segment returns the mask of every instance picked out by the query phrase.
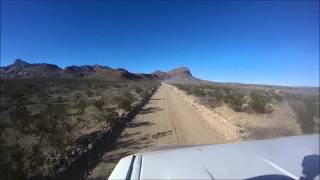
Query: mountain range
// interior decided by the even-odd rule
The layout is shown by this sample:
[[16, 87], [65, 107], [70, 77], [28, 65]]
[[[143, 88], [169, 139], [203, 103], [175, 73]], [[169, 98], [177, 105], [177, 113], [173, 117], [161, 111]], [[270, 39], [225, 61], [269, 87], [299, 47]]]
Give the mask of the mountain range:
[[285, 86], [263, 85], [253, 84], [231, 83], [214, 82], [200, 79], [193, 76], [189, 68], [185, 67], [180, 67], [167, 72], [161, 71], [158, 70], [148, 74], [144, 73], [133, 73], [126, 70], [127, 69], [119, 68], [115, 69], [107, 66], [97, 65], [83, 65], [79, 66], [75, 65], [62, 68], [54, 64], [40, 63], [29, 63], [20, 59], [16, 59], [14, 63], [5, 67], [0, 67], [0, 78], [5, 79], [24, 79], [47, 78], [96, 78], [113, 81], [130, 80], [141, 80], [145, 79], [154, 80], [175, 84], [190, 84], [224, 86], [238, 89], [257, 90], [261, 89], [274, 91], [276, 89], [292, 93], [314, 94], [319, 96], [319, 87], [291, 87]]
[[150, 74], [140, 73], [132, 73], [126, 70], [121, 68], [115, 69], [107, 66], [97, 65], [84, 65], [78, 66], [74, 65], [63, 68], [53, 64], [41, 63], [29, 63], [20, 59], [16, 59], [14, 63], [5, 67], [0, 67], [0, 77], [4, 79], [23, 79], [46, 78], [81, 78], [79, 77], [88, 78], [101, 78], [109, 80], [129, 80], [150, 79], [161, 80], [169, 82], [178, 82], [185, 83], [200, 82], [201, 80], [194, 77], [189, 69], [185, 67], [176, 68], [168, 72], [156, 71]]

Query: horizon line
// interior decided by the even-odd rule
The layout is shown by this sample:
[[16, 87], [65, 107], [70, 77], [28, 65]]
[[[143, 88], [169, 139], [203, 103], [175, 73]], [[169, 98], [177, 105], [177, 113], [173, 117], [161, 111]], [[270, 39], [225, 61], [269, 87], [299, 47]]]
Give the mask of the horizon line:
[[[3, 68], [13, 64], [16, 60], [20, 60], [25, 62], [29, 64], [44, 64], [55, 65], [62, 69], [66, 69], [67, 67], [76, 66], [93, 66], [97, 65], [111, 68], [116, 70], [119, 69], [124, 69], [131, 73], [138, 74], [151, 74], [156, 71], [161, 71], [166, 73], [171, 70], [161, 70], [157, 69], [152, 71], [153, 72], [137, 72], [131, 71], [128, 69], [127, 69], [120, 67], [113, 67], [108, 65], [94, 64], [77, 64], [67, 65], [63, 66], [63, 65], [49, 63], [43, 62], [39, 62], [31, 63], [21, 58], [16, 58], [10, 65], [9, 63], [3, 66], [0, 59], [0, 68]], [[198, 78], [198, 76], [196, 76], [196, 78], [197, 78], [204, 81], [209, 81], [213, 83], [217, 83], [236, 84], [251, 85], [270, 86], [288, 87], [297, 88], [320, 88], [320, 85], [316, 86], [317, 85], [291, 85], [279, 84], [263, 83], [255, 82], [257, 83], [252, 82], [248, 82], [228, 81], [219, 81], [206, 79]], [[179, 68], [184, 67], [188, 68], [191, 72], [192, 76], [195, 77], [192, 71], [192, 69], [187, 66], [183, 65], [175, 68], [171, 69], [172, 70]]]

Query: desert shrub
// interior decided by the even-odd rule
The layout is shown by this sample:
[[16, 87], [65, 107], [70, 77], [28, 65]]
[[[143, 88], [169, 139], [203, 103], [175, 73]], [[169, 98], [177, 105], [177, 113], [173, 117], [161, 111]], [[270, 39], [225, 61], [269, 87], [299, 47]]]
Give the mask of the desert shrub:
[[67, 133], [71, 131], [71, 126], [67, 123], [65, 119], [66, 111], [65, 105], [61, 104], [56, 104], [54, 105], [49, 105], [47, 109], [47, 110], [33, 116], [35, 128], [35, 133], [37, 133], [41, 136], [45, 136], [51, 138], [52, 142], [52, 144], [58, 147], [61, 145], [65, 144], [65, 140], [69, 137], [67, 137]]
[[28, 110], [26, 106], [23, 104], [19, 105], [17, 104], [14, 110], [10, 113], [11, 115], [11, 120], [13, 123], [15, 128], [16, 128], [21, 132], [26, 133], [30, 130], [30, 126], [32, 118], [31, 119], [31, 114]]
[[76, 106], [78, 109], [79, 107], [79, 115], [82, 115], [83, 114], [85, 109], [87, 106], [87, 105], [86, 101], [82, 100], [80, 100], [80, 101]]
[[202, 97], [200, 96], [205, 96], [206, 94], [203, 88], [199, 87], [194, 87], [193, 92], [194, 95], [198, 96]]
[[216, 89], [213, 94], [216, 100], [217, 99], [219, 101], [223, 101], [224, 95], [224, 91], [221, 89]]
[[3, 166], [0, 167], [1, 175], [1, 179], [25, 179], [34, 175], [43, 173], [45, 162], [46, 164], [46, 159], [39, 143], [34, 144], [28, 147], [24, 147], [20, 145], [15, 142], [13, 145], [7, 146], [1, 143], [0, 153], [1, 159], [0, 159]]
[[249, 105], [250, 109], [257, 113], [266, 113], [268, 109], [267, 110], [267, 105], [270, 101], [270, 98], [265, 95], [263, 95], [259, 94], [255, 92], [250, 94], [250, 100]]
[[135, 90], [138, 95], [142, 98], [146, 98], [149, 94], [149, 91], [148, 90], [150, 87], [149, 88], [147, 83], [145, 86], [145, 89], [143, 89], [140, 87], [136, 87]]
[[143, 93], [143, 89], [139, 87], [137, 87], [136, 86], [135, 91], [139, 94]]
[[26, 97], [24, 93], [22, 92], [15, 92], [11, 94], [11, 98], [19, 102], [24, 102], [26, 99]]
[[96, 99], [94, 102], [94, 106], [101, 111], [103, 110], [103, 108], [104, 104], [105, 104], [103, 99]]
[[173, 85], [184, 91], [188, 94], [191, 95], [193, 94], [193, 87], [192, 89], [191, 85], [185, 85], [179, 84], [175, 84]]
[[97, 90], [99, 89], [99, 86], [95, 84], [93, 84], [92, 83], [91, 88]]
[[118, 116], [118, 113], [113, 110], [108, 110], [108, 111], [105, 115], [105, 120], [106, 124], [112, 126], [110, 127], [114, 126], [114, 122], [115, 118], [119, 117]]
[[16, 144], [9, 146], [4, 145], [6, 144], [1, 143], [0, 152], [0, 156], [1, 164], [0, 168], [1, 172], [0, 175], [1, 179], [24, 179], [28, 176], [28, 172], [25, 166], [25, 160], [26, 150], [17, 144]]
[[206, 96], [206, 93], [204, 88], [202, 87], [201, 87], [194, 85], [186, 85], [178, 84], [174, 84], [175, 86], [184, 91], [188, 94], [191, 95], [193, 95], [201, 97]]
[[207, 92], [208, 96], [207, 97], [202, 100], [211, 107], [214, 108], [221, 105], [223, 101], [224, 96], [223, 92], [219, 89], [213, 89], [215, 90], [211, 90]]
[[127, 111], [131, 110], [131, 106], [134, 101], [134, 97], [131, 93], [127, 92], [123, 95], [118, 97], [117, 99], [118, 103], [117, 101], [119, 108], [120, 108]]
[[118, 113], [114, 111], [110, 111], [106, 113], [106, 117], [105, 115], [107, 121], [111, 121], [117, 117], [118, 117]]
[[111, 85], [113, 85], [113, 87], [117, 88], [121, 88], [123, 86], [119, 83], [115, 83]]
[[224, 96], [224, 102], [228, 104], [233, 110], [238, 112], [242, 110], [242, 106], [244, 102], [244, 99], [242, 94], [238, 93], [231, 93]]
[[92, 97], [94, 94], [92, 91], [88, 90], [86, 92], [88, 97]]
[[0, 111], [5, 111], [9, 110], [9, 106], [6, 104], [2, 102], [0, 102], [1, 103], [0, 106]]
[[31, 147], [31, 151], [29, 152], [28, 153], [29, 167], [32, 172], [39, 171], [39, 167], [45, 163], [45, 157], [43, 152], [41, 148], [42, 140], [39, 141], [41, 142], [32, 145]]
[[274, 95], [275, 100], [279, 102], [283, 101], [284, 97], [280, 95], [276, 95], [278, 94]]
[[64, 102], [64, 99], [60, 96], [58, 96], [56, 100], [56, 103], [60, 103]]
[[[31, 158], [27, 167], [29, 168], [33, 167], [34, 168], [39, 168], [45, 165], [46, 172], [39, 172], [40, 174], [45, 173], [51, 174], [54, 166], [55, 167], [61, 162], [62, 154], [66, 152], [66, 147], [70, 142], [70, 133], [72, 129], [70, 125], [66, 122], [66, 106], [62, 104], [55, 104], [48, 106], [47, 110], [43, 111], [40, 113], [33, 116], [34, 121], [34, 129], [33, 134], [37, 135], [42, 140], [42, 147], [48, 147], [48, 152], [46, 152], [46, 156], [41, 155], [41, 147], [33, 147], [32, 152], [38, 152], [34, 159]], [[31, 163], [35, 162], [35, 164]]]

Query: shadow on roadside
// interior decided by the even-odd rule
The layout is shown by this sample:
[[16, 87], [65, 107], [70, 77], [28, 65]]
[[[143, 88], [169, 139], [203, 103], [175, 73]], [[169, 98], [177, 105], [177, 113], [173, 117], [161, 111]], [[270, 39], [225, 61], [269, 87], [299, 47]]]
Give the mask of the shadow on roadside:
[[161, 111], [162, 109], [163, 108], [155, 107], [150, 107], [142, 109], [139, 113], [141, 114], [145, 114], [154, 113], [158, 111]]
[[[132, 111], [128, 114], [126, 118], [116, 119], [114, 125], [112, 129], [105, 132], [102, 135], [93, 146], [93, 148], [80, 156], [63, 170], [59, 172], [52, 177], [47, 179], [85, 179], [85, 178], [93, 168], [95, 168], [100, 161], [103, 154], [112, 150], [115, 143], [117, 139], [121, 134], [126, 126], [128, 125], [130, 128], [142, 126], [149, 126], [153, 124], [149, 123], [131, 123], [135, 116], [141, 112], [145, 111], [145, 113], [149, 113], [160, 109], [154, 108], [149, 109], [147, 108], [143, 110], [144, 105], [147, 103], [150, 98], [154, 93], [154, 91], [149, 97]], [[141, 148], [146, 144], [138, 141], [142, 140], [133, 141], [130, 139], [125, 142], [120, 143], [119, 146], [126, 147], [134, 144], [137, 148]], [[111, 160], [116, 161], [128, 154], [122, 154], [111, 158]]]

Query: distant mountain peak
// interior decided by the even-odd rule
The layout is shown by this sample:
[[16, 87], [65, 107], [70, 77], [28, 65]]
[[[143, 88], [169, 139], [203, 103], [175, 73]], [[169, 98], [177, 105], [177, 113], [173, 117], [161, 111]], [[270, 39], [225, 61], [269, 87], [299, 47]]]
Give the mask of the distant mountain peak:
[[166, 73], [166, 72], [158, 70], [157, 70], [152, 73]]
[[31, 65], [32, 64], [27, 63], [27, 62], [20, 59], [16, 59], [13, 64], [12, 64], [7, 67], [10, 67], [16, 69], [20, 69], [25, 68]]
[[22, 65], [29, 64], [27, 62], [22, 60], [23, 59], [16, 59], [13, 64], [14, 65], [19, 65], [24, 64]]
[[158, 71], [154, 71], [151, 75], [156, 78], [163, 79], [164, 79], [168, 78], [168, 74], [165, 72], [157, 70]]
[[172, 70], [173, 71], [178, 70], [189, 71], [191, 70], [187, 67], [183, 66], [182, 67], [178, 67]]
[[186, 67], [180, 67], [175, 69], [174, 69], [168, 72], [169, 76], [173, 77], [174, 76], [181, 75], [185, 75], [192, 76], [190, 69]]

